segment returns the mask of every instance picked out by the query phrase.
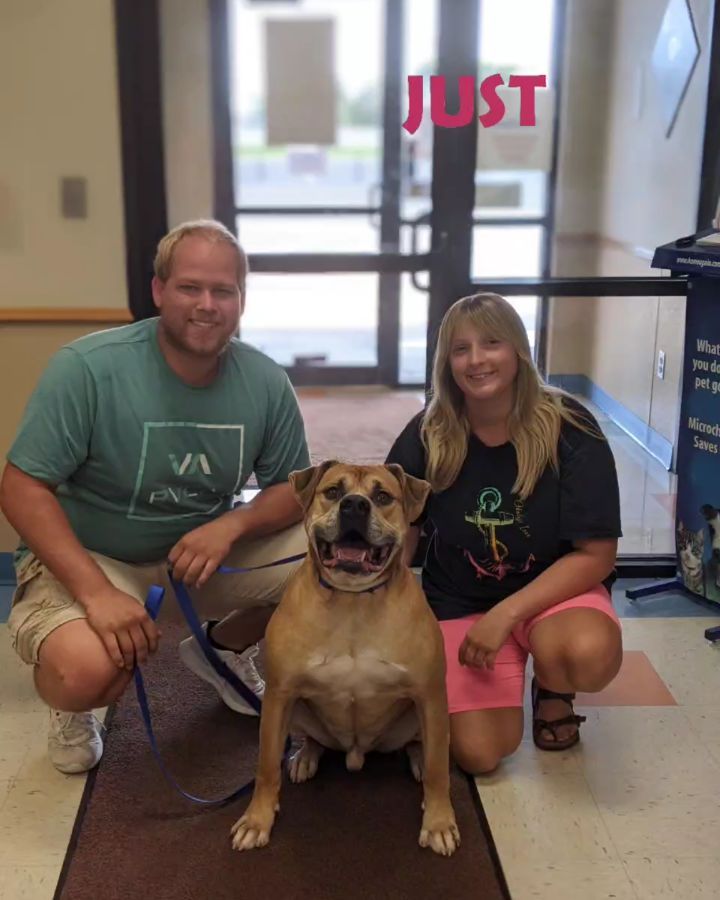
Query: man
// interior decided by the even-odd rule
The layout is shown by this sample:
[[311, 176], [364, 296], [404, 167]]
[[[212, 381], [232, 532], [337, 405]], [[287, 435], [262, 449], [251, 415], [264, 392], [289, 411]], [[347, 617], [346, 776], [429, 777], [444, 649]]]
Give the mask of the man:
[[[163, 238], [158, 246], [152, 290], [159, 317], [82, 337], [56, 352], [29, 402], [0, 483], [0, 507], [22, 540], [15, 559], [18, 586], [8, 624], [14, 647], [24, 661], [33, 666], [37, 692], [51, 708], [49, 752], [55, 767], [68, 774], [89, 770], [99, 761], [103, 744], [97, 721], [89, 711], [117, 700], [129, 684], [133, 669], [157, 649], [160, 633], [142, 605], [151, 583], [167, 585], [168, 562], [175, 578], [187, 584], [202, 616], [215, 618], [203, 627], [225, 661], [259, 697], [265, 688], [254, 666], [257, 642], [297, 562], [246, 574], [213, 574], [221, 563], [236, 567], [254, 566], [306, 552], [306, 540], [300, 521], [302, 513], [287, 480], [290, 472], [310, 465], [304, 430], [295, 394], [284, 371], [269, 358], [235, 338], [245, 302], [247, 260], [235, 237], [218, 222], [202, 221], [182, 224]], [[239, 712], [253, 713], [251, 708], [209, 665], [193, 637], [180, 643], [180, 657], [197, 675], [214, 685], [225, 702]], [[234, 506], [233, 501], [253, 471], [261, 490], [251, 503]]]

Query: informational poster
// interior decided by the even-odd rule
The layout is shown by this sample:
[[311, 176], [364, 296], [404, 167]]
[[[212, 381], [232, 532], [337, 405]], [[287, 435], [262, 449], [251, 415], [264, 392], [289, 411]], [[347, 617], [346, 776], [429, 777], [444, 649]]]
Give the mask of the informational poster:
[[307, 19], [270, 18], [265, 21], [265, 53], [267, 145], [303, 144], [308, 145], [333, 145], [336, 141], [336, 81], [334, 60], [335, 48], [335, 21], [329, 18]]
[[681, 403], [677, 456], [676, 545], [679, 577], [688, 591], [720, 605], [720, 251], [695, 245], [679, 248], [669, 245], [656, 250], [653, 266], [670, 269], [676, 274], [689, 273]]
[[536, 170], [549, 172], [552, 166], [554, 95], [552, 88], [539, 88], [534, 91], [535, 103], [535, 126], [520, 126], [520, 89], [507, 86], [497, 88], [497, 95], [505, 105], [505, 113], [502, 120], [491, 128], [478, 128], [477, 151], [477, 168], [488, 170]]
[[680, 573], [686, 588], [706, 598], [720, 603], [720, 279], [692, 276], [688, 295], [682, 403], [678, 445], [677, 543]]

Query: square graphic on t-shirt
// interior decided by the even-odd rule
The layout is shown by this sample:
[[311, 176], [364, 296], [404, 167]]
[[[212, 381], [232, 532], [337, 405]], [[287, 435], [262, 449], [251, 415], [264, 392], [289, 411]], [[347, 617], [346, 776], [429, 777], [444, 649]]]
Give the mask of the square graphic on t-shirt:
[[169, 520], [212, 513], [236, 493], [241, 483], [243, 463], [244, 425], [237, 425], [177, 422], [145, 422], [142, 449], [138, 462], [135, 488], [127, 515], [129, 519]]

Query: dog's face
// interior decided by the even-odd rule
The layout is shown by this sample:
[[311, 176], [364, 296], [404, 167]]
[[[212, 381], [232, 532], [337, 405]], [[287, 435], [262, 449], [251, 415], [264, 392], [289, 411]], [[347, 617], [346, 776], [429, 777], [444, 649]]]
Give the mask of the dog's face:
[[305, 525], [314, 562], [324, 580], [339, 590], [361, 591], [374, 587], [399, 557], [408, 527], [422, 512], [430, 487], [429, 483], [408, 475], [397, 465], [356, 466], [327, 461], [318, 466], [291, 473], [289, 480], [305, 512]]

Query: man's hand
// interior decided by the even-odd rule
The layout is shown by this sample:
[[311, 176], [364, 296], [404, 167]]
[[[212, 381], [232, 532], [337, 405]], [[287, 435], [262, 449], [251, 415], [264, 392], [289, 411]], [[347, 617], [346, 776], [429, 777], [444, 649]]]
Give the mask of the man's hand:
[[174, 579], [199, 588], [207, 581], [228, 554], [236, 536], [235, 532], [228, 522], [222, 517], [188, 532], [168, 553]]
[[130, 595], [109, 584], [105, 589], [84, 600], [89, 625], [98, 634], [113, 661], [119, 667], [131, 671], [135, 665], [145, 663], [149, 655], [157, 650], [160, 634], [155, 623], [146, 612], [143, 605]]
[[458, 657], [461, 665], [467, 665], [482, 669], [493, 669], [496, 656], [501, 647], [507, 639], [516, 623], [501, 603], [471, 625], [459, 649]]

